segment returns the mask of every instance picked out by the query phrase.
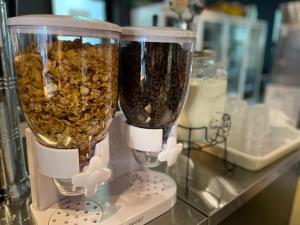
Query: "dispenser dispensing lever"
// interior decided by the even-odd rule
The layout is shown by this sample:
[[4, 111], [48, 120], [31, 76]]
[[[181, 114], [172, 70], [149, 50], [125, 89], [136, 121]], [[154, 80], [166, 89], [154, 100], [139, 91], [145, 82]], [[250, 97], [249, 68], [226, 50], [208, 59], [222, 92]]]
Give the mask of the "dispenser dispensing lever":
[[84, 193], [86, 197], [91, 197], [96, 194], [99, 184], [106, 181], [110, 179], [111, 175], [111, 170], [107, 167], [109, 160], [109, 138], [107, 134], [106, 138], [99, 143], [97, 145], [94, 156], [90, 159], [89, 164], [83, 168], [83, 171], [73, 176], [72, 180], [72, 184], [76, 187], [83, 187], [84, 189]]
[[164, 144], [163, 149], [163, 151], [159, 153], [158, 158], [158, 160], [163, 162], [166, 161], [168, 166], [172, 166], [176, 162], [177, 158], [182, 151], [183, 147], [183, 146], [180, 142], [178, 145], [176, 138], [172, 136], [170, 137], [169, 137], [166, 144]]

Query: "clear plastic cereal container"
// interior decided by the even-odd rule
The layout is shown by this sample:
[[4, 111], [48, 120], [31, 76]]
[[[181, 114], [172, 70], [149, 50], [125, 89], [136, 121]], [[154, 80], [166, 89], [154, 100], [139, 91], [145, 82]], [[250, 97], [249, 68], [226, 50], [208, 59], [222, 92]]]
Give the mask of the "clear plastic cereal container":
[[103, 21], [86, 19], [81, 17], [73, 17], [46, 15], [30, 15], [10, 18], [8, 23], [13, 46], [14, 61], [18, 92], [22, 110], [31, 129], [40, 143], [51, 148], [65, 149], [79, 148], [79, 157], [81, 169], [92, 156], [95, 144], [103, 139], [115, 113], [118, 95], [118, 78], [119, 46], [120, 30], [119, 26]]
[[[176, 120], [183, 106], [187, 94], [189, 78], [191, 68], [192, 56], [194, 41], [194, 34], [190, 31], [175, 28], [149, 27], [122, 27], [120, 63], [120, 106], [125, 115], [128, 124], [141, 128], [150, 129], [163, 129], [163, 143], [165, 143]], [[150, 152], [148, 153], [141, 153], [146, 157], [136, 157], [140, 160], [144, 158], [147, 162], [143, 165], [155, 165], [155, 157], [156, 153]], [[148, 159], [145, 154], [149, 156]]]

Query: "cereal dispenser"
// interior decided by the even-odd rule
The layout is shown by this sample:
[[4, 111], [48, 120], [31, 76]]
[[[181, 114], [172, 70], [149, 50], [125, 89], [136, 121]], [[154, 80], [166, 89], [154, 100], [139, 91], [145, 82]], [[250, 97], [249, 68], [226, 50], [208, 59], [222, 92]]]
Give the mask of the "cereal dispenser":
[[[89, 196], [93, 194], [93, 190], [81, 182], [84, 171], [90, 169], [87, 162], [102, 164], [98, 157], [94, 156], [96, 143], [105, 139], [108, 127], [113, 119], [117, 101], [118, 85], [118, 57], [119, 27], [108, 23], [67, 17], [47, 16], [23, 16], [9, 19], [9, 26], [13, 44], [15, 71], [17, 80], [17, 87], [22, 110], [36, 141], [36, 145], [40, 149], [38, 157], [43, 173], [53, 178], [58, 189], [62, 194], [72, 196], [84, 193]], [[110, 171], [104, 166], [96, 177], [100, 180], [110, 177]], [[79, 173], [74, 178], [70, 176]]]
[[[14, 62], [18, 93], [22, 110], [29, 126], [26, 131], [27, 153], [32, 193], [32, 201], [31, 210], [33, 218], [38, 225], [78, 224], [82, 225], [97, 224], [106, 225], [145, 224], [170, 209], [176, 203], [176, 185], [173, 180], [164, 174], [145, 169], [133, 156], [130, 143], [141, 137], [146, 132], [135, 132], [140, 129], [149, 131], [147, 138], [153, 141], [159, 149], [153, 149], [146, 145], [145, 150], [160, 152], [164, 145], [176, 146], [179, 153], [181, 148], [177, 146], [175, 138], [170, 139], [173, 124], [181, 108], [186, 95], [193, 37], [190, 32], [166, 29], [163, 37], [156, 35], [144, 40], [151, 41], [149, 51], [150, 55], [145, 54], [147, 69], [145, 75], [149, 75], [150, 85], [145, 87], [151, 99], [147, 107], [148, 112], [154, 112], [153, 121], [145, 127], [136, 127], [137, 123], [127, 124], [122, 113], [115, 114], [118, 96], [119, 54], [120, 27], [110, 23], [78, 17], [43, 15], [27, 15], [8, 19], [8, 24], [13, 46]], [[131, 96], [124, 92], [129, 86], [122, 81], [121, 104], [127, 118], [127, 122], [131, 121], [130, 110], [136, 110], [129, 99], [133, 97], [133, 101], [140, 101], [139, 97]], [[161, 94], [157, 96], [152, 90], [158, 91], [156, 82], [165, 82], [159, 89]], [[148, 67], [148, 63], [158, 65], [160, 69], [152, 73], [153, 67]], [[138, 81], [133, 79], [134, 73], [125, 70], [130, 81]], [[157, 54], [161, 62], [150, 61]], [[163, 59], [161, 53], [168, 57], [168, 64]], [[128, 57], [130, 63], [134, 63], [136, 59]], [[157, 110], [157, 106], [163, 106], [162, 111]], [[162, 154], [159, 158], [170, 158]], [[141, 121], [143, 115], [137, 115]], [[152, 40], [155, 44], [151, 48]], [[167, 72], [166, 76], [161, 72]], [[137, 64], [138, 68], [143, 68]]]
[[184, 104], [187, 92], [192, 59], [193, 43], [194, 37], [192, 32], [175, 28], [141, 27], [126, 27], [122, 29], [121, 43], [120, 88], [120, 106], [125, 115], [127, 124], [128, 134], [128, 146], [134, 150], [134, 154], [139, 163], [147, 167], [152, 167], [156, 166], [161, 162], [166, 161], [169, 166], [175, 162], [178, 155], [182, 149], [182, 144], [177, 144], [174, 126], [176, 120]]

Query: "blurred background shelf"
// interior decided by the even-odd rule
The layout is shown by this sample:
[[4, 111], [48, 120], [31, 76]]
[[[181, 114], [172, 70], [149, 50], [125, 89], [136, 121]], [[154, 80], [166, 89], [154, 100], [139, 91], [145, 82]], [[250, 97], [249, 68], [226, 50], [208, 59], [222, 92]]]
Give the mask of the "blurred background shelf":
[[[204, 10], [200, 15], [195, 17], [193, 21], [192, 30], [196, 32], [196, 51], [203, 49], [211, 49], [216, 53], [217, 61], [224, 65], [229, 74], [228, 87], [229, 94], [237, 94], [242, 98], [244, 98], [253, 103], [259, 100], [261, 82], [263, 69], [264, 53], [268, 29], [267, 22], [244, 17], [230, 15], [210, 10]], [[133, 8], [130, 15], [132, 21], [131, 25], [138, 26], [148, 26], [153, 24], [153, 18], [157, 15], [157, 24], [160, 26], [175, 26], [177, 22], [177, 16], [165, 3], [158, 3], [149, 5]], [[187, 11], [182, 16], [187, 19], [191, 17]]]

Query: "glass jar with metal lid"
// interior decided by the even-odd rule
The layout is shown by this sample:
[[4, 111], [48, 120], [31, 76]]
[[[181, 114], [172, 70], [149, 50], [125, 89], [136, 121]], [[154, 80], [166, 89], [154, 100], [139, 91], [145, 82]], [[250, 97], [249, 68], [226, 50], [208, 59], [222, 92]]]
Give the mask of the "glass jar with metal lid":
[[[223, 66], [217, 63], [215, 60], [214, 52], [207, 50], [195, 53], [193, 59], [192, 76], [190, 80], [188, 97], [177, 123], [183, 126], [192, 128], [207, 127], [211, 137], [214, 133], [212, 128], [221, 121], [222, 116], [224, 112], [226, 94], [227, 82], [227, 73]], [[192, 139], [194, 141], [199, 141], [204, 140], [204, 132], [200, 130], [193, 132]], [[182, 129], [178, 128], [178, 138], [187, 141], [188, 133]]]

